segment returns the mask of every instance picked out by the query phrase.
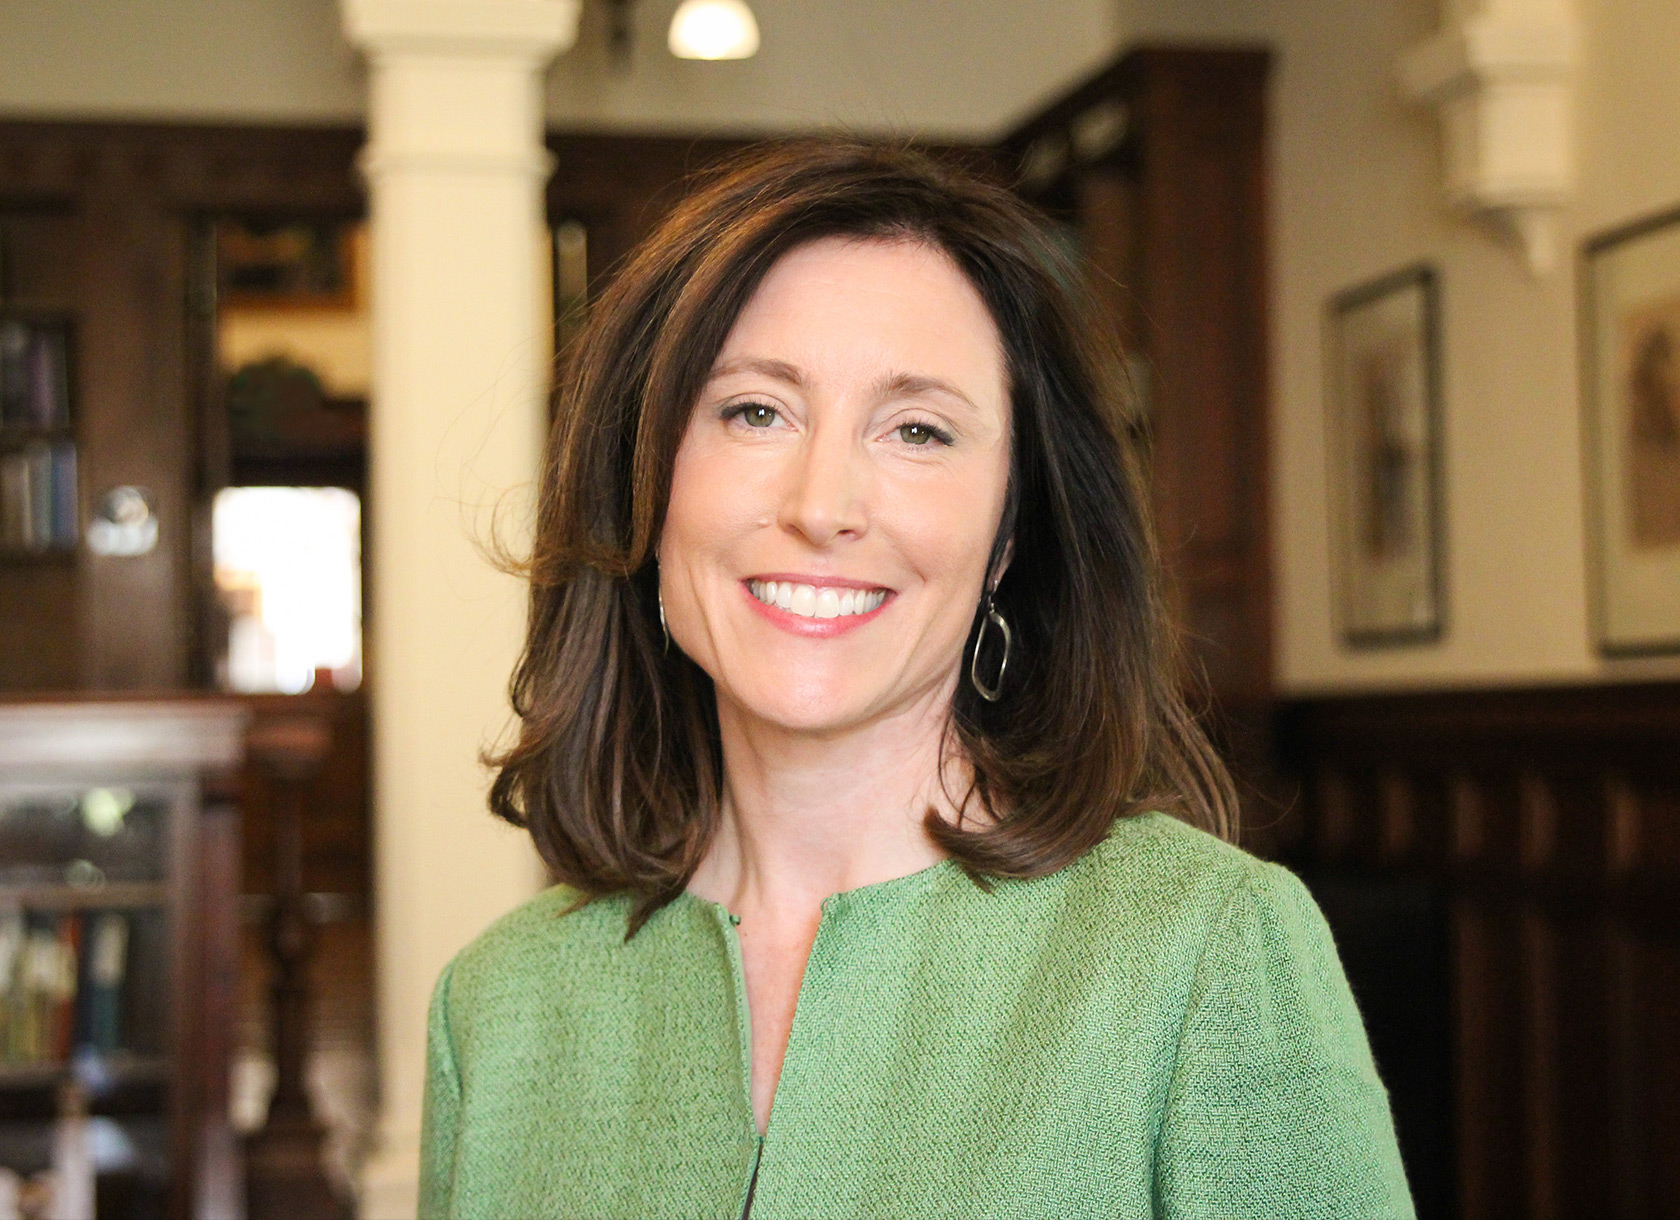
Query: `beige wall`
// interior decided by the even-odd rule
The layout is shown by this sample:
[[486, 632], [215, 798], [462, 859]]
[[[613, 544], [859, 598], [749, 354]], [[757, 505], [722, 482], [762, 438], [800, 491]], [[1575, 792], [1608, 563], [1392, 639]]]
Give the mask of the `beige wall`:
[[[1288, 691], [1591, 680], [1680, 673], [1680, 660], [1607, 663], [1596, 657], [1589, 626], [1578, 381], [1574, 252], [1582, 238], [1631, 218], [1680, 203], [1680, 7], [1671, 0], [1578, 0], [1584, 46], [1577, 97], [1580, 194], [1563, 219], [1563, 265], [1544, 279], [1532, 280], [1513, 254], [1442, 204], [1435, 118], [1401, 100], [1392, 66], [1398, 52], [1435, 32], [1438, 8], [1429, 0], [1289, 0], [1133, 0], [1124, 22], [1135, 35], [1255, 38], [1277, 48], [1273, 123], [1273, 370], [1280, 681]], [[1322, 334], [1325, 300], [1336, 290], [1422, 258], [1441, 272], [1444, 334], [1445, 485], [1448, 623], [1439, 644], [1358, 654], [1339, 648], [1332, 629], [1325, 477]]]
[[337, 0], [20, 0], [0, 2], [0, 116], [79, 116], [297, 121], [343, 120], [362, 113], [365, 80], [359, 60], [339, 32]]
[[[588, 127], [774, 130], [833, 123], [859, 130], [905, 130], [953, 136], [988, 136], [1110, 54], [1120, 35], [1114, 0], [820, 0], [754, 0], [765, 48], [753, 61], [711, 64], [675, 61], [664, 48], [665, 30], [677, 0], [638, 0], [635, 56], [627, 70], [607, 64], [602, 4], [587, 4], [579, 42], [549, 72], [550, 121]], [[355, 119], [364, 112], [365, 71], [339, 33], [338, 0], [5, 0], [0, 5], [0, 114], [229, 119], [286, 122]]]

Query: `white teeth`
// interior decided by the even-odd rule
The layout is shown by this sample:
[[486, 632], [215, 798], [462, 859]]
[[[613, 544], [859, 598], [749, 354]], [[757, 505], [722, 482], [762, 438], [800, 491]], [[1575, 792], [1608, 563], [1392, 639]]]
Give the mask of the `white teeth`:
[[749, 581], [749, 588], [755, 598], [767, 605], [773, 605], [803, 617], [824, 619], [870, 613], [881, 605], [886, 596], [886, 590], [869, 591], [815, 586], [784, 581]]

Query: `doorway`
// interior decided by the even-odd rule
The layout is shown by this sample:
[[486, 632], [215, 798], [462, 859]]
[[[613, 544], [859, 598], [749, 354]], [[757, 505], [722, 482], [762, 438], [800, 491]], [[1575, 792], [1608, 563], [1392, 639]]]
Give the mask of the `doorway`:
[[[324, 1131], [326, 1172], [346, 1196], [371, 1130], [375, 1105], [370, 831], [363, 657], [367, 416], [371, 361], [367, 223], [358, 216], [242, 213], [205, 218], [195, 245], [200, 325], [199, 670], [206, 684], [247, 700], [258, 725], [301, 716], [322, 728], [328, 745], [307, 776], [293, 781], [260, 764], [248, 768], [244, 800], [240, 978], [230, 1105], [234, 1126], [248, 1135], [262, 1128], [276, 1085], [279, 1005], [271, 995], [281, 963], [272, 930], [282, 906], [302, 913], [309, 927], [308, 948], [297, 960], [308, 992], [304, 1086]], [[286, 868], [288, 834], [298, 843], [298, 868]]]

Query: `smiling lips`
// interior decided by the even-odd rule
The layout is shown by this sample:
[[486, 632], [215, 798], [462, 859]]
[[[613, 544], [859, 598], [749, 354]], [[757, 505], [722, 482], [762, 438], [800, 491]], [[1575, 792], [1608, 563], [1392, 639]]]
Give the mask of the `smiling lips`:
[[799, 617], [810, 619], [830, 619], [868, 615], [880, 607], [888, 595], [887, 589], [839, 588], [775, 580], [748, 580], [747, 585], [753, 597], [763, 605], [775, 607]]

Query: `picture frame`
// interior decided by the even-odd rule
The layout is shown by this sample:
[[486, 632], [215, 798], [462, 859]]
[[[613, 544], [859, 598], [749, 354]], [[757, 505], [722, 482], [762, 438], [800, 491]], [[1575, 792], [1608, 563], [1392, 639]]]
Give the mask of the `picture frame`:
[[1583, 299], [1582, 349], [1588, 543], [1592, 616], [1598, 649], [1607, 657], [1680, 651], [1680, 207], [1609, 231], [1584, 243], [1581, 280]]
[[215, 235], [220, 282], [218, 288], [221, 305], [232, 308], [271, 310], [345, 310], [354, 308], [358, 297], [355, 221], [336, 218], [287, 218], [275, 221], [227, 217], [217, 223]]
[[1357, 649], [1424, 643], [1441, 638], [1445, 617], [1441, 482], [1440, 327], [1438, 277], [1431, 265], [1413, 264], [1333, 295], [1327, 310], [1327, 405], [1330, 527], [1336, 626], [1344, 646]]

